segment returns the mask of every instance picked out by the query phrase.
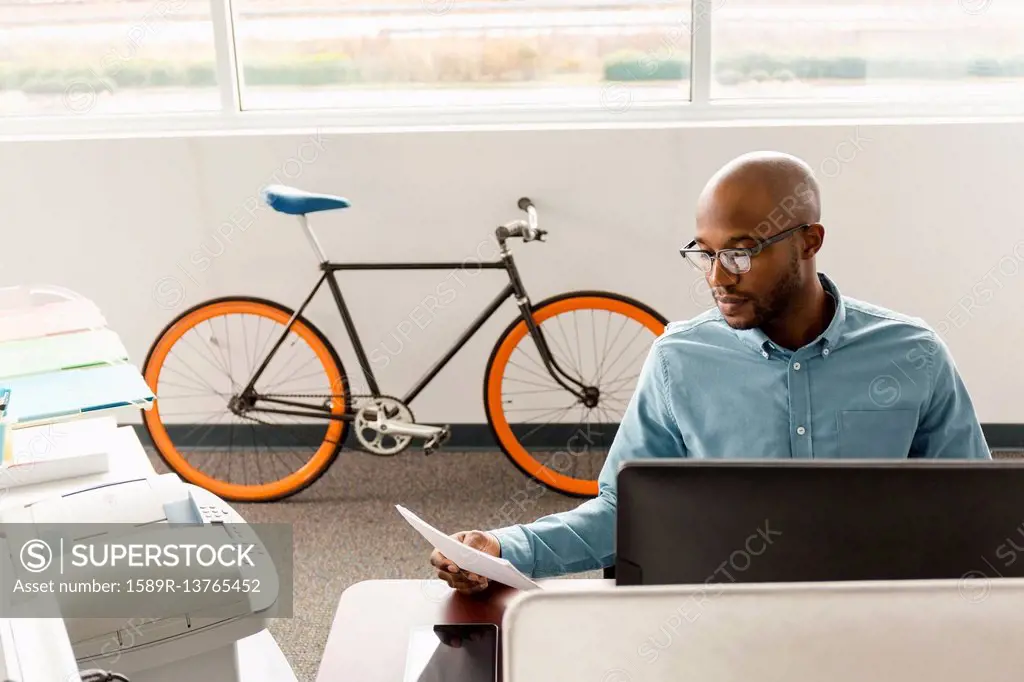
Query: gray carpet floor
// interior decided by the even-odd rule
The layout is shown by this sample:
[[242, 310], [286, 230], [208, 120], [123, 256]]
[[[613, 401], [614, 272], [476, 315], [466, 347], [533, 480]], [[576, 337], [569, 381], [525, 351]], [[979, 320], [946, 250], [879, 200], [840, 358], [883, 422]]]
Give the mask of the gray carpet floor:
[[[400, 503], [445, 532], [531, 521], [543, 515], [573, 508], [581, 501], [546, 490], [539, 492], [502, 454], [495, 452], [440, 452], [425, 458], [416, 448], [394, 457], [382, 458], [347, 450], [315, 485], [288, 500], [270, 504], [233, 504], [249, 523], [292, 523], [294, 547], [294, 617], [275, 619], [269, 626], [300, 682], [314, 681], [341, 592], [352, 584], [366, 579], [434, 578], [428, 562], [430, 547], [401, 517], [393, 506]], [[169, 471], [157, 455], [149, 452], [159, 473]], [[1024, 457], [1024, 452], [998, 452], [997, 457]], [[573, 577], [600, 577], [599, 571]]]

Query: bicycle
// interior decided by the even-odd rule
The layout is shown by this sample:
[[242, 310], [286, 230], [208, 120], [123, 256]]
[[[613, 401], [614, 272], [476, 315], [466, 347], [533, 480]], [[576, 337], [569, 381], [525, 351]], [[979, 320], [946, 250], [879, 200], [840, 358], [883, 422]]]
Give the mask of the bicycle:
[[[178, 315], [160, 332], [147, 353], [142, 373], [158, 401], [141, 416], [161, 459], [182, 478], [229, 501], [268, 502], [287, 498], [315, 483], [335, 461], [352, 428], [362, 448], [373, 455], [392, 456], [404, 451], [413, 440], [421, 440], [426, 455], [438, 449], [451, 435], [450, 425], [420, 424], [409, 405], [507, 299], [513, 298], [519, 311], [495, 344], [485, 369], [483, 399], [490, 432], [505, 455], [526, 475], [557, 492], [574, 497], [597, 496], [598, 478], [605, 456], [597, 446], [609, 445], [632, 392], [653, 339], [663, 332], [668, 320], [648, 306], [621, 294], [591, 290], [571, 291], [531, 303], [509, 248], [509, 240], [543, 241], [547, 231], [538, 227], [538, 211], [529, 197], [516, 204], [527, 215], [495, 229], [500, 258], [474, 265], [481, 270], [505, 270], [509, 281], [447, 351], [402, 398], [381, 391], [335, 275], [346, 270], [454, 270], [465, 262], [330, 262], [309, 224], [308, 214], [350, 207], [348, 199], [277, 185], [264, 188], [262, 198], [275, 212], [296, 217], [318, 260], [320, 275], [298, 310], [264, 298], [233, 296], [204, 300]], [[303, 313], [325, 282], [329, 288], [370, 392], [353, 394], [342, 361], [329, 340]], [[216, 405], [231, 422], [165, 423], [165, 418], [190, 416], [204, 404]], [[189, 401], [190, 412], [164, 411], [174, 400], [173, 387], [202, 393], [179, 396]], [[262, 471], [301, 445], [300, 457], [268, 478]], [[554, 393], [569, 405], [527, 407], [530, 396]], [[231, 475], [236, 459], [221, 454], [226, 445], [231, 452], [236, 444], [248, 452], [241, 460], [242, 482]], [[227, 467], [227, 474], [213, 473], [189, 460], [193, 454]], [[205, 363], [200, 369], [170, 361], [176, 352], [189, 359], [198, 351]], [[242, 320], [257, 325], [253, 344], [244, 328], [232, 338], [230, 323]], [[280, 359], [289, 350], [303, 351], [309, 356], [303, 365]], [[581, 317], [596, 333], [583, 344], [579, 333]], [[633, 338], [608, 362], [597, 347], [610, 354], [629, 333]], [[600, 339], [595, 330], [599, 317], [610, 324]], [[270, 322], [271, 333], [260, 343], [262, 326]], [[565, 331], [569, 322], [576, 331], [575, 345]], [[318, 379], [313, 387], [294, 383], [311, 378]], [[580, 474], [582, 462], [597, 466]], [[561, 461], [559, 467], [547, 461], [547, 454]], [[232, 373], [237, 365], [244, 370], [237, 380]], [[207, 429], [199, 441], [192, 434]]]

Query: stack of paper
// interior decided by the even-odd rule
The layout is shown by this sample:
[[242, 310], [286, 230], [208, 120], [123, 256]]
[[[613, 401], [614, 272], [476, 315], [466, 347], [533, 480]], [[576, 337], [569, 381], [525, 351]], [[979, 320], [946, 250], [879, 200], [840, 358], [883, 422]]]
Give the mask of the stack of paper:
[[0, 469], [0, 489], [88, 475], [109, 471], [109, 447], [116, 437], [118, 426], [113, 417], [98, 417], [17, 429], [10, 432], [11, 448], [10, 458]]
[[0, 341], [8, 341], [26, 339], [35, 339], [50, 335], [86, 330], [104, 328], [107, 323], [101, 312], [92, 302], [84, 300], [67, 300], [43, 303], [33, 306], [0, 309]]
[[[118, 335], [106, 326], [106, 321], [95, 304], [73, 292], [57, 287], [11, 287], [0, 290], [0, 387], [7, 396], [6, 405], [0, 409], [0, 447], [4, 448], [0, 488], [107, 471], [109, 467], [104, 442], [111, 437], [116, 421], [89, 419], [122, 408], [149, 409], [155, 397], [137, 368], [129, 362], [128, 353]], [[88, 419], [88, 424], [67, 428], [65, 421]]]

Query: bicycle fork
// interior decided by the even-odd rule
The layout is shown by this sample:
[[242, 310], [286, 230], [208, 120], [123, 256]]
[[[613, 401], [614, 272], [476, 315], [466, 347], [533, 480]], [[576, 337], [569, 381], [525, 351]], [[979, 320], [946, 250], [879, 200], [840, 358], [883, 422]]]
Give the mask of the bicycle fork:
[[544, 365], [554, 380], [569, 392], [575, 396], [587, 407], [593, 407], [597, 405], [598, 399], [598, 391], [596, 387], [586, 385], [561, 368], [551, 352], [543, 333], [531, 314], [528, 301], [518, 303], [522, 315]]
[[586, 407], [593, 407], [597, 405], [598, 399], [598, 392], [596, 388], [585, 385], [561, 368], [551, 352], [543, 333], [532, 314], [530, 300], [524, 288], [517, 269], [511, 261], [511, 255], [502, 241], [501, 248], [503, 257], [508, 263], [508, 271], [517, 306], [537, 349], [543, 363], [551, 376], [557, 383], [579, 399]]

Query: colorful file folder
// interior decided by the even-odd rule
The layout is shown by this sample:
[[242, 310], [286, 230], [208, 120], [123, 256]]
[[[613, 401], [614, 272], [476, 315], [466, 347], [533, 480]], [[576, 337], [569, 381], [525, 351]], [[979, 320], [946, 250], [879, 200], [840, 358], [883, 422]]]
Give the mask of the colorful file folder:
[[128, 361], [128, 353], [117, 334], [109, 329], [96, 329], [0, 343], [0, 381], [6, 378], [109, 364], [122, 364]]
[[108, 365], [0, 379], [1, 383], [11, 391], [6, 417], [9, 424], [16, 425], [73, 418], [104, 410], [135, 407], [147, 409], [155, 398], [136, 366], [127, 364]]

